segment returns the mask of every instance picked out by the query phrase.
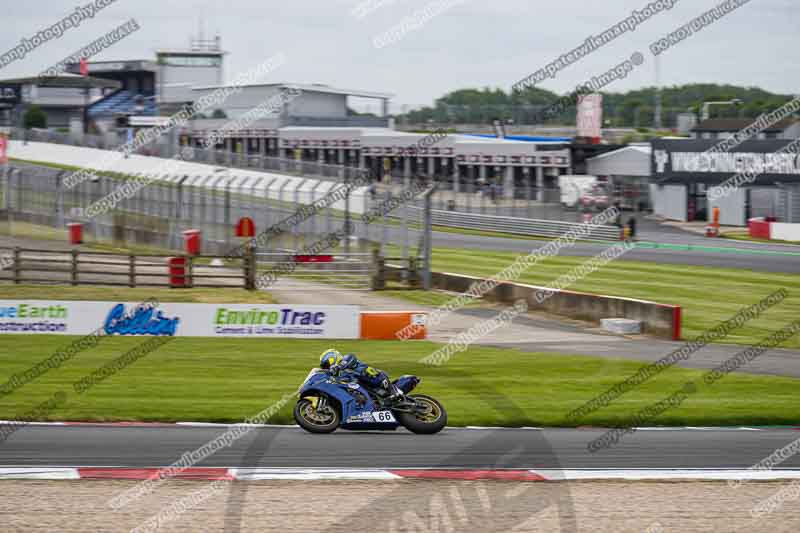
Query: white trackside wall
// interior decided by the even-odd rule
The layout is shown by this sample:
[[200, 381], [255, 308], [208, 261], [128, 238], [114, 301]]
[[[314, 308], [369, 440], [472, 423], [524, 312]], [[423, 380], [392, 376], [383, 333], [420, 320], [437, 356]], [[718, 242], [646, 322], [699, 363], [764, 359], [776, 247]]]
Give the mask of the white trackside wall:
[[650, 184], [652, 201], [655, 214], [671, 220], [687, 221], [687, 189], [685, 185], [667, 185], [661, 186], [654, 184]]
[[796, 241], [800, 242], [800, 224], [791, 224], [774, 222], [770, 224], [770, 239], [775, 240]]

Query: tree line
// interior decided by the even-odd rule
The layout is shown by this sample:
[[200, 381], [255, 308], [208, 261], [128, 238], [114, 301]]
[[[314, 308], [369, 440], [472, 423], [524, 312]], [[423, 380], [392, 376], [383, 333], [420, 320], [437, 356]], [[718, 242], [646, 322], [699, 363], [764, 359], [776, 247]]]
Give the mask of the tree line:
[[[481, 89], [467, 88], [451, 92], [436, 100], [433, 106], [423, 107], [398, 116], [399, 122], [410, 124], [437, 123], [441, 124], [488, 123], [496, 119], [511, 121], [519, 125], [547, 124], [554, 125], [575, 125], [575, 106], [568, 107], [561, 113], [542, 122], [542, 110], [546, 109], [564, 96], [545, 89], [533, 87], [520, 91], [506, 92], [500, 88], [486, 88]], [[661, 88], [662, 123], [665, 128], [674, 128], [678, 114], [692, 112], [698, 116], [703, 103], [709, 101], [723, 101], [738, 99], [743, 102], [740, 106], [721, 106], [712, 108], [712, 117], [723, 118], [755, 118], [764, 113], [772, 111], [790, 101], [794, 96], [777, 94], [755, 87], [712, 84], [690, 84], [678, 86], [665, 87]], [[626, 92], [603, 92], [604, 123], [608, 127], [652, 127], [655, 121], [657, 87], [646, 87]]]

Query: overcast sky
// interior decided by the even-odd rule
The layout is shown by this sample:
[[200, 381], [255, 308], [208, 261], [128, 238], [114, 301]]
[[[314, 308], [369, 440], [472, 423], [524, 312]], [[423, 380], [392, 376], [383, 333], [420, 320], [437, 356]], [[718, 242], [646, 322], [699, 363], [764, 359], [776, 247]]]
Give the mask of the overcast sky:
[[[94, 58], [99, 60], [152, 59], [155, 48], [188, 46], [190, 35], [197, 33], [201, 16], [208, 34], [220, 33], [225, 51], [227, 80], [279, 51], [286, 53], [287, 63], [262, 81], [322, 82], [339, 87], [394, 93], [396, 106], [428, 104], [448, 91], [466, 87], [500, 87], [505, 88], [582, 43], [589, 35], [597, 34], [648, 4], [650, 0], [312, 0], [282, 2], [267, 0], [119, 0], [89, 21], [0, 70], [0, 78], [35, 74], [131, 18], [137, 19], [141, 29]], [[754, 86], [785, 94], [800, 93], [800, 61], [799, 56], [800, 0], [753, 0], [661, 56], [662, 83], [668, 85], [696, 82], [710, 82]], [[714, 0], [678, 0], [673, 9], [662, 13], [559, 73], [556, 78], [540, 85], [561, 93], [617, 64], [638, 50], [645, 54], [646, 62], [626, 79], [615, 81], [609, 90], [624, 90], [655, 84], [655, 66], [648, 45], [719, 3]], [[30, 0], [26, 2], [3, 1], [0, 54], [53, 23], [91, 0]], [[448, 2], [451, 6], [396, 42], [376, 50], [372, 40], [428, 4]], [[378, 7], [360, 19], [351, 12], [365, 1]]]

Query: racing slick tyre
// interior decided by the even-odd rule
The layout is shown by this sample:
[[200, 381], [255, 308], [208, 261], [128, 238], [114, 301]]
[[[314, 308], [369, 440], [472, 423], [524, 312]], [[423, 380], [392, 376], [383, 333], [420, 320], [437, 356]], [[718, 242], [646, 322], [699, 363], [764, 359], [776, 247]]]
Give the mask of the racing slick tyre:
[[322, 434], [334, 432], [340, 424], [340, 416], [335, 406], [328, 404], [321, 410], [314, 409], [314, 404], [309, 400], [305, 398], [301, 398], [295, 406], [293, 413], [295, 419], [299, 426], [309, 432]]
[[422, 409], [416, 413], [395, 412], [397, 420], [405, 427], [413, 433], [422, 434], [433, 434], [437, 433], [443, 429], [447, 422], [447, 414], [445, 409], [440, 402], [430, 396], [417, 394], [407, 396], [407, 398], [412, 400]]

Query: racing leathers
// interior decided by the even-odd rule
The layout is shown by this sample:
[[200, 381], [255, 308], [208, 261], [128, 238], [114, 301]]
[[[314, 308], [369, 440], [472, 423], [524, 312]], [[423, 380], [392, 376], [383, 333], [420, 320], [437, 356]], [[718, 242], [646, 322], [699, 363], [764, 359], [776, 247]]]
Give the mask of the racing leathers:
[[402, 399], [404, 394], [395, 386], [391, 382], [387, 374], [362, 362], [353, 354], [346, 354], [339, 363], [331, 366], [330, 371], [335, 376], [345, 374], [356, 378], [358, 382], [374, 392], [380, 397], [392, 403]]

